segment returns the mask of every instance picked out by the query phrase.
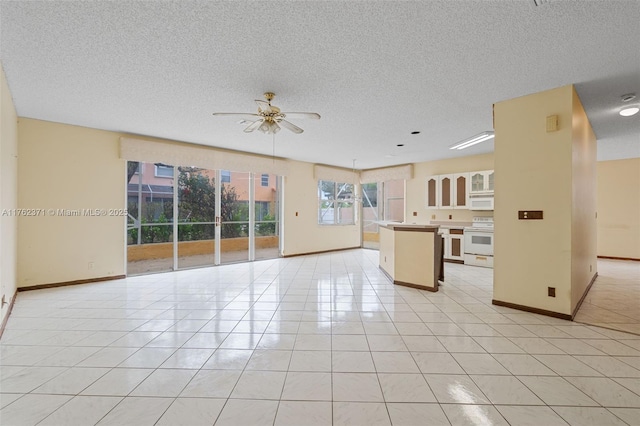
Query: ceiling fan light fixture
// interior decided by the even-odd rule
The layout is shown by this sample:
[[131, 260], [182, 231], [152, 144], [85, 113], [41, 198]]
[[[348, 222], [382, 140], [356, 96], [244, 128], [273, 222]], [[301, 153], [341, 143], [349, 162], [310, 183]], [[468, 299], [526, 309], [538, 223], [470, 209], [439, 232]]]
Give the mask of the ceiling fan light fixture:
[[492, 131], [486, 131], [457, 143], [449, 147], [449, 149], [456, 149], [461, 150], [477, 144], [491, 139], [495, 137], [495, 133]]
[[[255, 100], [258, 107], [257, 113], [237, 113], [217, 112], [212, 114], [215, 116], [239, 116], [243, 117], [238, 123], [243, 124], [252, 123], [244, 129], [244, 133], [250, 133], [257, 130], [265, 134], [274, 134], [280, 131], [281, 126], [290, 131], [296, 134], [303, 133], [303, 129], [284, 119], [288, 116], [300, 118], [320, 119], [320, 114], [311, 112], [282, 112], [278, 107], [271, 105], [271, 100], [274, 98], [275, 94], [271, 92], [265, 92], [264, 96], [266, 100]], [[248, 121], [244, 117], [249, 117], [252, 121]]]
[[273, 134], [277, 133], [280, 129], [280, 126], [274, 121], [272, 121], [264, 120], [260, 126], [259, 125], [258, 130], [265, 134]]

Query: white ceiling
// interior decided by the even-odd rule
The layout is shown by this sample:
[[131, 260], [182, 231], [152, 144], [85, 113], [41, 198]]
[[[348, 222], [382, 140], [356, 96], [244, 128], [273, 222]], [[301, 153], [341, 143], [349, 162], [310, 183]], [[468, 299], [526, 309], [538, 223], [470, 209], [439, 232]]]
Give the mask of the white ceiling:
[[306, 130], [299, 136], [284, 130], [276, 135], [276, 156], [346, 167], [367, 168], [492, 152], [492, 141], [455, 153], [447, 148], [453, 143], [492, 128], [492, 103], [573, 83], [575, 83], [598, 139], [598, 159], [640, 157], [640, 114], [627, 118], [618, 115], [621, 95], [635, 91], [640, 102], [640, 1], [634, 0], [553, 1], [536, 8], [532, 0], [478, 1], [233, 1], [78, 2], [66, 1], [1, 1], [0, 56], [19, 116], [152, 136], [272, 155], [272, 137], [258, 132], [246, 135], [237, 120], [212, 116], [212, 112], [253, 112], [264, 91], [276, 92], [274, 103], [284, 111], [312, 111], [322, 114], [322, 120], [290, 120]]

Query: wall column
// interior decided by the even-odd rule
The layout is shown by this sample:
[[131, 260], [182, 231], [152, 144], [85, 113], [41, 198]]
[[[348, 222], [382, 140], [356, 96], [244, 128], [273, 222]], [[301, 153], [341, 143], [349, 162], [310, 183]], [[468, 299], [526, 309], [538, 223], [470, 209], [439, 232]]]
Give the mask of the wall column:
[[[574, 87], [570, 85], [551, 90], [497, 103], [494, 107], [495, 149], [495, 217], [494, 303], [571, 319], [596, 273], [596, 139]], [[531, 211], [541, 211], [542, 219], [519, 219], [519, 212], [526, 212], [528, 217], [536, 215]], [[557, 127], [553, 129], [554, 117], [557, 117]]]

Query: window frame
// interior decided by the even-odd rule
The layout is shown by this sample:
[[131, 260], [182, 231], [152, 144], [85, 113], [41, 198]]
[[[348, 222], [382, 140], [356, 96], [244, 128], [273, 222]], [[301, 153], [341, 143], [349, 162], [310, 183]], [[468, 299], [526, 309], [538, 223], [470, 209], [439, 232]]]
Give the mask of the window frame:
[[[319, 179], [317, 187], [318, 193], [318, 226], [352, 226], [357, 224], [356, 211], [356, 201], [354, 195], [356, 188], [355, 184], [347, 182], [341, 182]], [[333, 194], [333, 198], [323, 198], [325, 191], [323, 191], [323, 182], [333, 184]], [[351, 221], [347, 222], [341, 221], [341, 217], [340, 210], [344, 208], [352, 210]], [[324, 213], [325, 215], [329, 208], [333, 210], [333, 223], [323, 221]], [[350, 187], [351, 191], [348, 197], [339, 198], [345, 188]], [[337, 204], [350, 204], [350, 206], [340, 206]], [[323, 208], [328, 202], [329, 205]]]

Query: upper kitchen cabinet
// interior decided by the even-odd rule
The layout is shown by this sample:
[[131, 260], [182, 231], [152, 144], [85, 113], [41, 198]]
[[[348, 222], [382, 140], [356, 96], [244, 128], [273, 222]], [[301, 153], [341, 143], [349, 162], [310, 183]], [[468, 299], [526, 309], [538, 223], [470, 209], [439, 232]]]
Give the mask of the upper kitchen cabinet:
[[468, 209], [469, 202], [468, 201], [469, 198], [467, 184], [469, 173], [459, 173], [457, 174], [438, 175], [438, 207], [442, 209]]
[[469, 182], [469, 194], [472, 195], [492, 195], [494, 191], [494, 170], [488, 170], [486, 171], [479, 171], [470, 173]]
[[[469, 173], [459, 173], [453, 175], [453, 192], [454, 208], [459, 209], [469, 209], [469, 196], [468, 187]], [[493, 183], [492, 186], [493, 189]]]
[[454, 202], [454, 194], [453, 175], [449, 174], [445, 175], [438, 175], [438, 207], [444, 209], [449, 208], [453, 208]]
[[431, 176], [427, 177], [426, 182], [426, 208], [438, 208], [439, 204], [438, 203], [438, 198], [439, 176]]

